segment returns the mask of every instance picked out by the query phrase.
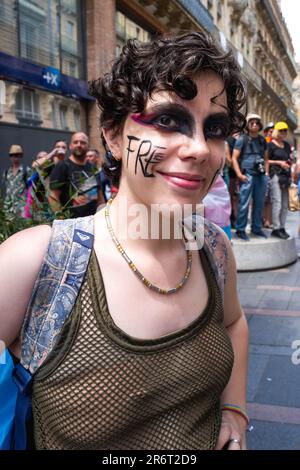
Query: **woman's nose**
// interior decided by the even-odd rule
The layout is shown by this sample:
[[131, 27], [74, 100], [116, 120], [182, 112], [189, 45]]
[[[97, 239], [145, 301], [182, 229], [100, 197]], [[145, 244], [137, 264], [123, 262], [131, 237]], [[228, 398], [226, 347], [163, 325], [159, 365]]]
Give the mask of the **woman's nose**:
[[181, 143], [178, 153], [179, 158], [184, 159], [189, 159], [198, 160], [202, 163], [207, 160], [210, 154], [209, 148], [203, 134], [201, 135], [197, 135], [192, 137], [184, 136]]

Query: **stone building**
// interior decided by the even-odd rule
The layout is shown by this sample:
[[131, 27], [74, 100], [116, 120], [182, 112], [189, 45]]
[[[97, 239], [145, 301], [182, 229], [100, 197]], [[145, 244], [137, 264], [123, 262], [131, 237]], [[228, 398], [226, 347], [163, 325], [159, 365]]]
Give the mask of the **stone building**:
[[76, 0], [17, 0], [13, 2], [9, 0], [2, 0], [0, 20], [0, 136], [0, 171], [8, 165], [6, 157], [11, 143], [21, 144], [25, 151], [25, 160], [28, 165], [39, 150], [52, 150], [55, 139], [69, 139], [70, 133], [85, 127], [86, 115], [85, 111], [91, 98], [87, 93], [85, 19], [82, 3]]
[[[224, 49], [233, 48], [248, 84], [248, 109], [260, 113], [264, 123], [280, 120], [287, 120], [291, 130], [290, 138], [293, 139], [292, 132], [297, 128], [297, 118], [294, 111], [292, 96], [292, 83], [297, 74], [292, 43], [277, 0], [138, 0], [113, 0], [109, 2], [105, 1], [111, 27], [111, 35], [108, 40], [106, 31], [96, 27], [91, 34], [91, 40], [99, 44], [104, 41], [106, 58], [102, 58], [102, 63], [95, 67], [88, 51], [88, 76], [92, 78], [101, 74], [114, 54], [119, 52], [127, 37], [137, 37], [143, 41], [156, 32], [177, 32], [189, 30], [200, 30], [210, 32], [219, 42]], [[101, 13], [96, 8], [97, 0], [87, 3], [92, 7], [87, 16], [91, 15], [95, 26], [101, 22]], [[98, 131], [94, 127], [94, 112], [89, 122], [91, 135], [98, 139]], [[112, 25], [115, 17], [115, 33]]]
[[[95, 103], [88, 94], [88, 81], [97, 78], [105, 73], [127, 39], [134, 36], [143, 41], [157, 33], [199, 30], [211, 33], [224, 49], [233, 48], [248, 84], [249, 93], [248, 104], [249, 110], [261, 113], [264, 123], [285, 118], [293, 131], [297, 126], [297, 120], [293, 111], [292, 92], [292, 83], [297, 73], [293, 57], [293, 48], [287, 28], [283, 20], [277, 0], [49, 0], [2, 0], [0, 22], [0, 153], [5, 155], [11, 143], [18, 143], [24, 146], [27, 160], [31, 158], [38, 150], [51, 148], [52, 142], [58, 138], [69, 138], [70, 133], [79, 129], [84, 130], [89, 134], [92, 147], [100, 147], [98, 113]], [[0, 172], [6, 163], [0, 158]]]

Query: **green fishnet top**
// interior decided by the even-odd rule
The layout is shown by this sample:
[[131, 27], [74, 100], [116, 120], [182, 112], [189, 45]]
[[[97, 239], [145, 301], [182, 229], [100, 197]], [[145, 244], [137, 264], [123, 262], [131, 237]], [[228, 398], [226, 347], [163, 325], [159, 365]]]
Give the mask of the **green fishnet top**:
[[230, 377], [233, 364], [233, 350], [223, 322], [222, 298], [205, 247], [199, 252], [206, 276], [209, 292], [209, 300], [206, 308], [200, 316], [183, 330], [155, 340], [140, 340], [129, 336], [116, 327], [109, 313], [100, 269], [94, 251], [91, 257], [85, 280], [70, 317], [64, 326], [57, 345], [34, 378], [32, 403], [33, 407], [35, 444], [37, 449], [72, 449], [133, 450], [144, 449], [151, 450], [214, 449], [218, 437], [221, 419], [220, 396]]

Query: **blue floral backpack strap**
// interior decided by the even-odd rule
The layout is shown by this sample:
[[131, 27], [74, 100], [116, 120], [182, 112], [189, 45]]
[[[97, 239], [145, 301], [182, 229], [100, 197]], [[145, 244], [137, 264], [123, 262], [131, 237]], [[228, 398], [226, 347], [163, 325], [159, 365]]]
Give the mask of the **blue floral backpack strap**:
[[18, 387], [18, 393], [15, 417], [13, 449], [26, 449], [26, 422], [31, 413], [31, 385], [34, 374], [47, 358], [54, 347], [65, 322], [68, 318], [74, 305], [84, 279], [93, 245], [93, 216], [81, 218], [55, 221], [53, 225], [52, 232], [46, 255], [35, 284], [28, 306], [21, 334], [21, 342], [22, 346], [20, 363], [14, 368], [13, 377]]
[[224, 238], [221, 229], [214, 224], [205, 219], [204, 226], [204, 233], [206, 252], [209, 256], [212, 268], [214, 272], [215, 276], [223, 300], [224, 294], [224, 290], [228, 272], [228, 250]]

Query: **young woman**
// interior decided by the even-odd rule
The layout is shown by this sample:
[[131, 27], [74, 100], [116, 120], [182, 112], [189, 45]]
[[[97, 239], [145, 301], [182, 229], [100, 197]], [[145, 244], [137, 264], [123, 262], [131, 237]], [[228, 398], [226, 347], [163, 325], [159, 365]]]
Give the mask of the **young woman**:
[[[163, 220], [185, 206], [194, 207], [204, 198], [223, 166], [224, 141], [232, 132], [243, 129], [244, 119], [241, 109], [246, 101], [239, 69], [231, 53], [222, 53], [207, 36], [197, 32], [175, 37], [158, 38], [149, 43], [128, 42], [109, 74], [93, 83], [92, 90], [101, 110], [101, 124], [105, 145], [112, 155], [105, 165], [120, 188], [114, 199], [94, 217], [95, 238], [94, 248], [81, 291], [69, 320], [65, 325], [55, 348], [35, 376], [32, 396], [36, 448], [56, 449], [223, 449], [239, 450], [245, 448], [246, 412], [247, 324], [237, 296], [235, 263], [230, 244], [225, 234], [213, 225], [206, 225], [203, 247], [187, 251], [183, 239], [171, 232], [167, 239], [162, 227]], [[1, 282], [0, 336], [17, 356], [20, 352], [19, 334], [30, 295], [48, 245], [51, 227], [40, 226], [14, 235], [0, 247]], [[149, 227], [140, 237], [141, 226], [132, 229], [137, 210], [143, 215], [143, 224], [161, 219], [154, 237]], [[223, 274], [227, 282], [219, 282]]]
[[272, 140], [268, 145], [268, 149], [270, 169], [270, 184], [272, 208], [272, 216], [273, 230], [271, 235], [281, 239], [285, 239], [289, 238], [289, 234], [286, 232], [285, 227], [288, 209], [288, 190], [291, 179], [291, 148], [289, 143], [285, 141], [288, 130], [288, 126], [285, 122], [281, 121], [276, 123], [272, 135]]

